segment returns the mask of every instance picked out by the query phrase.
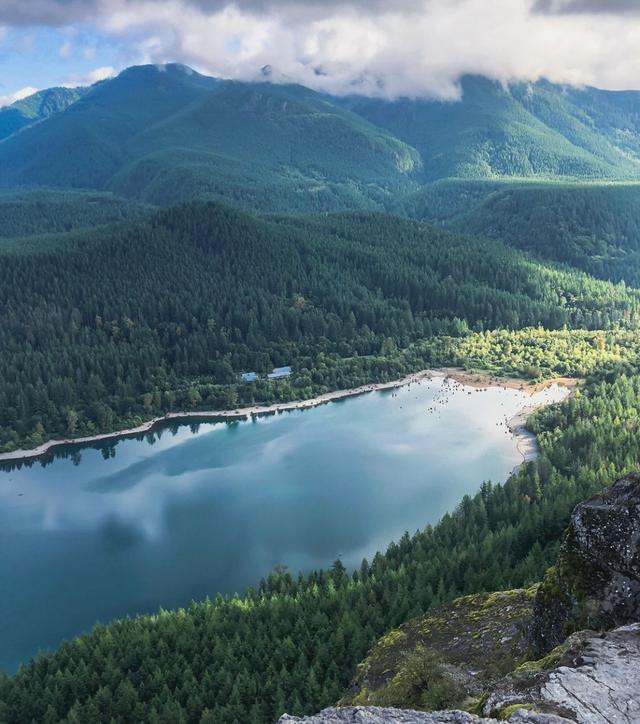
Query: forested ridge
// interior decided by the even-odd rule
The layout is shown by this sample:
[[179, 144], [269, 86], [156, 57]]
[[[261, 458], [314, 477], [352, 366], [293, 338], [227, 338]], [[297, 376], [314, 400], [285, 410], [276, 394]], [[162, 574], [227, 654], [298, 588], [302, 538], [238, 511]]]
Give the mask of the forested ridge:
[[[38, 445], [50, 438], [106, 432], [138, 424], [143, 420], [170, 410], [235, 408], [238, 404], [305, 398], [332, 388], [386, 378], [398, 368], [385, 362], [391, 351], [438, 334], [461, 335], [470, 330], [529, 327], [606, 329], [614, 326], [637, 327], [640, 294], [632, 289], [595, 280], [583, 274], [541, 266], [498, 242], [480, 241], [395, 217], [360, 212], [306, 219], [259, 219], [213, 203], [194, 203], [159, 212], [150, 218], [63, 237], [40, 252], [5, 254], [0, 274], [0, 450]], [[264, 374], [279, 365], [293, 365], [296, 374], [290, 381], [253, 385], [238, 385], [238, 374], [250, 369]], [[344, 376], [348, 358], [371, 355], [381, 359], [351, 367], [360, 371]]]
[[196, 198], [225, 199], [255, 211], [316, 212], [355, 208], [397, 210], [399, 199], [442, 179], [558, 178], [591, 180], [640, 178], [640, 145], [638, 141], [638, 94], [571, 88], [546, 82], [502, 84], [485, 77], [468, 75], [460, 79], [460, 99], [456, 102], [423, 99], [335, 98], [298, 85], [266, 82], [235, 82], [205, 76], [179, 64], [136, 66], [85, 89], [49, 89], [0, 111], [0, 188], [52, 187], [109, 191], [146, 202], [167, 205]]
[[502, 184], [488, 193], [482, 201], [449, 220], [451, 227], [473, 234], [501, 239], [514, 246], [532, 252], [542, 259], [559, 261], [584, 270], [600, 278], [618, 281], [623, 280], [634, 287], [640, 285], [640, 187], [636, 184], [548, 184], [537, 185]]
[[401, 140], [337, 104], [328, 97], [298, 85], [233, 82], [209, 77], [177, 64], [129, 67], [116, 77], [90, 86], [71, 107], [6, 138], [0, 146], [0, 188], [48, 187], [110, 191], [131, 199], [164, 205], [195, 198], [222, 198], [254, 209], [323, 211], [355, 207], [383, 208], [384, 198], [417, 187], [413, 176], [421, 164], [418, 153]]
[[122, 198], [109, 193], [50, 190], [27, 191], [0, 194], [0, 250], [19, 250], [31, 241], [28, 237], [41, 234], [54, 235], [59, 233], [127, 220], [142, 215], [152, 209], [134, 202], [129, 202]]

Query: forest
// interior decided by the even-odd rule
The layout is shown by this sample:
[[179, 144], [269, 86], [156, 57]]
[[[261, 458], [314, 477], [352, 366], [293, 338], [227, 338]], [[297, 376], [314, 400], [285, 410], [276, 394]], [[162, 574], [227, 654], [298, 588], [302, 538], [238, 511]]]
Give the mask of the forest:
[[[583, 273], [541, 265], [499, 242], [481, 241], [416, 222], [376, 213], [356, 212], [318, 217], [254, 217], [218, 204], [196, 202], [86, 232], [53, 235], [47, 245], [6, 250], [0, 274], [0, 452], [36, 446], [51, 438], [79, 436], [129, 427], [170, 410], [231, 409], [243, 404], [305, 398], [339, 387], [394, 378], [412, 369], [395, 353], [421, 339], [443, 335], [462, 337], [472, 331], [528, 328], [636, 329], [639, 320], [640, 292], [592, 278]], [[281, 365], [292, 365], [296, 374], [288, 381], [239, 385], [239, 375], [247, 369], [263, 373]]]
[[617, 183], [601, 184], [519, 184], [501, 184], [494, 190], [486, 189], [487, 193], [480, 202], [448, 220], [448, 225], [460, 231], [503, 240], [511, 245], [531, 252], [539, 258], [557, 261], [582, 269], [599, 278], [625, 282], [632, 286], [640, 285], [638, 241], [640, 237], [640, 186], [636, 184]]

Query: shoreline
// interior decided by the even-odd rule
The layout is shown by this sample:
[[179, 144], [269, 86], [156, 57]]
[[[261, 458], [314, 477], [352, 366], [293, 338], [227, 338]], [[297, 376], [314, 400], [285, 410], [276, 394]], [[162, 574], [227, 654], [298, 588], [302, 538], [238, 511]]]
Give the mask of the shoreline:
[[527, 405], [507, 421], [507, 427], [515, 439], [516, 448], [523, 458], [522, 462], [517, 465], [512, 472], [513, 475], [521, 466], [538, 457], [540, 450], [535, 434], [526, 429], [526, 419], [535, 411], [543, 407], [545, 403], [535, 405]]
[[[278, 403], [270, 406], [258, 405], [230, 410], [170, 412], [152, 419], [135, 427], [83, 437], [50, 440], [33, 449], [21, 449], [0, 454], [0, 463], [18, 463], [43, 457], [56, 448], [69, 445], [80, 446], [108, 440], [126, 439], [151, 432], [153, 428], [164, 423], [185, 421], [197, 419], [217, 421], [243, 420], [282, 412], [309, 409], [331, 402], [372, 392], [394, 389], [436, 377], [450, 378], [465, 386], [477, 388], [502, 387], [520, 390], [531, 396], [553, 384], [558, 384], [569, 389], [570, 395], [579, 381], [574, 378], [555, 378], [539, 383], [529, 383], [522, 379], [491, 376], [466, 371], [461, 368], [446, 367], [419, 371], [393, 381], [367, 384], [354, 388], [329, 392], [310, 399]], [[546, 403], [526, 406], [508, 421], [509, 428], [516, 439], [516, 446], [523, 456], [523, 464], [536, 456], [538, 449], [535, 436], [524, 428], [526, 418], [536, 409]], [[524, 450], [519, 446], [522, 442]]]
[[[487, 389], [491, 387], [498, 387], [516, 390], [531, 396], [543, 391], [554, 384], [567, 390], [563, 401], [571, 397], [581, 382], [580, 378], [564, 377], [557, 377], [535, 383], [529, 382], [520, 378], [506, 377], [448, 367], [437, 370], [440, 374], [444, 374], [451, 379], [464, 386], [479, 389]], [[526, 428], [526, 422], [530, 415], [537, 410], [554, 403], [545, 401], [525, 405], [514, 415], [506, 421], [507, 428], [513, 437], [518, 452], [522, 457], [522, 461], [515, 465], [510, 474], [515, 474], [522, 466], [538, 457], [540, 450], [536, 435]]]

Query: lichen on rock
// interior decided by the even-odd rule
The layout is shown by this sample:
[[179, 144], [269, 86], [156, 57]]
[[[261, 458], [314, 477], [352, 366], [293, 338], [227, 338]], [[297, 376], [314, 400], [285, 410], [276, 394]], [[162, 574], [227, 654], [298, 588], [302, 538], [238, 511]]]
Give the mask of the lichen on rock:
[[529, 626], [536, 587], [495, 593], [465, 596], [410, 621], [380, 639], [365, 661], [360, 664], [354, 682], [340, 703], [347, 704], [409, 707], [424, 710], [432, 710], [455, 706], [470, 708], [472, 698], [480, 697], [487, 685], [510, 671], [528, 657]]
[[485, 697], [481, 709], [482, 714], [499, 718], [513, 706], [529, 705], [536, 711], [564, 716], [570, 720], [585, 723], [600, 723], [635, 724], [640, 721], [640, 624], [635, 624], [604, 633], [585, 631], [575, 633], [543, 659], [522, 664], [515, 671], [493, 686], [491, 693]]
[[578, 505], [572, 515], [556, 565], [548, 571], [536, 597], [531, 634], [531, 644], [536, 654], [542, 655], [561, 643], [571, 632], [583, 629], [604, 630], [640, 620], [640, 474], [634, 473], [619, 480], [606, 492]]

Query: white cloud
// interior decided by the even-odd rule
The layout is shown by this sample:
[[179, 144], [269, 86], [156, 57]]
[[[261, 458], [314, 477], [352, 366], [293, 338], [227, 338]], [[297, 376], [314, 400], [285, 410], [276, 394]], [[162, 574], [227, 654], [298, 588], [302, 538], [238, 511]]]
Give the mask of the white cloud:
[[256, 79], [263, 65], [274, 67], [274, 77], [284, 77], [320, 89], [338, 93], [357, 92], [385, 95], [420, 95], [456, 98], [459, 75], [478, 72], [500, 80], [548, 78], [553, 81], [613, 88], [640, 88], [640, 16], [629, 11], [639, 0], [392, 0], [236, 0], [232, 4], [223, 0], [31, 0], [0, 0], [0, 23], [48, 23], [66, 26], [82, 24], [115, 37], [128, 62], [183, 62], [205, 72], [229, 78]]
[[111, 66], [103, 66], [95, 69], [86, 74], [69, 76], [61, 85], [68, 87], [88, 86], [105, 79], [112, 77], [116, 74], [116, 69]]
[[27, 86], [11, 94], [0, 96], [0, 107], [11, 105], [11, 104], [28, 97], [39, 91], [38, 89], [30, 86]]
[[141, 62], [181, 61], [222, 77], [256, 78], [262, 66], [269, 64], [288, 79], [335, 93], [356, 92], [385, 95], [421, 95], [454, 98], [458, 92], [456, 82], [462, 73], [480, 73], [505, 81], [516, 78], [534, 80], [544, 76], [553, 81], [615, 88], [640, 87], [640, 19], [613, 13], [596, 17], [588, 13], [574, 15], [533, 12], [534, 0], [424, 0], [380, 5], [369, 11], [357, 3], [287, 4], [264, 1], [255, 7], [246, 1], [224, 7], [201, 0], [199, 5], [183, 0], [143, 0], [133, 5], [125, 0], [112, 0], [102, 25], [110, 32], [127, 39], [129, 46], [138, 50]]

